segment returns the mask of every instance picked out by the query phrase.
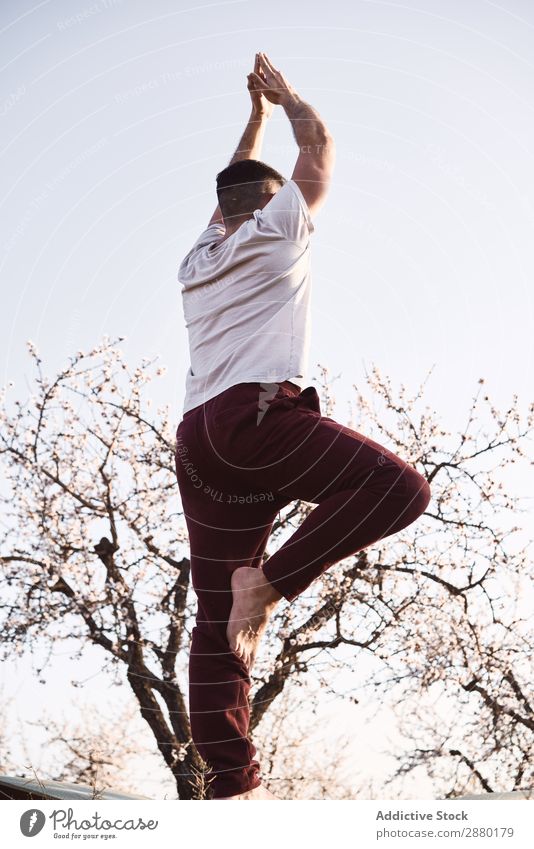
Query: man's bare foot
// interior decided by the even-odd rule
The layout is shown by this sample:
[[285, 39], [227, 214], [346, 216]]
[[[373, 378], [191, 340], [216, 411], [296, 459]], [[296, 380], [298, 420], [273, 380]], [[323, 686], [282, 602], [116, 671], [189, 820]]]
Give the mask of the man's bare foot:
[[[262, 785], [244, 793], [228, 797], [221, 797], [217, 800], [276, 800], [280, 799], [270, 792], [267, 788]], [[248, 567], [239, 567], [242, 568], [250, 568]]]
[[247, 567], [239, 567], [233, 573], [231, 579], [231, 585], [233, 596], [233, 602], [226, 632], [230, 647], [244, 662], [250, 672], [254, 662], [259, 643], [271, 614], [282, 596], [268, 581], [261, 568]]

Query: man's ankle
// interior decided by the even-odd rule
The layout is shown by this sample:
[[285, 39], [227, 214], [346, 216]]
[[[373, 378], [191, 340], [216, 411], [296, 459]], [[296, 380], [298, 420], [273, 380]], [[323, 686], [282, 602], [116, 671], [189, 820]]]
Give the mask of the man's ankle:
[[281, 593], [272, 585], [263, 571], [263, 568], [261, 568], [261, 573], [264, 579], [264, 586], [266, 591], [268, 602], [273, 605], [277, 604], [283, 597]]

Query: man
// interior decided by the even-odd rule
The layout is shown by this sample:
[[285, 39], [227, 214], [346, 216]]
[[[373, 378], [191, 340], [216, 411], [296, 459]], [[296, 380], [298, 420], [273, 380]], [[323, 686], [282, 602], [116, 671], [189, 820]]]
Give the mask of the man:
[[[276, 798], [261, 785], [256, 750], [248, 737], [250, 672], [267, 621], [282, 597], [291, 603], [329, 566], [413, 522], [425, 510], [431, 494], [426, 479], [387, 448], [321, 414], [318, 393], [306, 381], [310, 326], [310, 235], [314, 229], [313, 219], [327, 195], [335, 160], [333, 138], [317, 111], [302, 99], [264, 53], [259, 53], [247, 82], [252, 102], [251, 116], [230, 165], [217, 175], [218, 205], [207, 227], [181, 264], [179, 272], [191, 355], [183, 417], [177, 429], [176, 470], [190, 540], [192, 583], [199, 602], [190, 655], [190, 712], [193, 741], [208, 766], [213, 799], [243, 800]], [[291, 124], [299, 151], [290, 181], [259, 159], [265, 125], [276, 103], [283, 109]], [[277, 512], [298, 498], [317, 505], [294, 534], [262, 565], [262, 557]]]

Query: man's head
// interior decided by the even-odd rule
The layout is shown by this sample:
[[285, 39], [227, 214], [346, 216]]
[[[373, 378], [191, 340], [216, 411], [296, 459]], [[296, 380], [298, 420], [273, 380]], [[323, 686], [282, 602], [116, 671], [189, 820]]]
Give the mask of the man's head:
[[263, 208], [271, 198], [286, 181], [280, 173], [266, 164], [257, 160], [247, 159], [233, 163], [217, 174], [217, 193], [220, 208], [227, 227], [232, 227], [241, 223], [244, 217], [251, 217], [254, 210]]

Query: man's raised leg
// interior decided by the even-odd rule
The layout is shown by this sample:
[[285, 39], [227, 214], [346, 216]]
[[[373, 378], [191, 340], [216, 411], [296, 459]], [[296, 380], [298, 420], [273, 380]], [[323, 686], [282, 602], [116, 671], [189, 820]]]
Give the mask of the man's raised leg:
[[284, 396], [281, 392], [259, 427], [243, 431], [239, 443], [232, 445], [229, 457], [236, 466], [248, 467], [257, 482], [289, 500], [301, 499], [318, 505], [288, 540], [268, 560], [257, 575], [242, 567], [233, 574], [234, 601], [228, 628], [234, 647], [242, 646], [242, 655], [249, 662], [254, 659], [263, 628], [254, 629], [254, 621], [263, 624], [279, 594], [291, 602], [330, 566], [387, 536], [394, 534], [413, 522], [425, 511], [430, 498], [430, 488], [425, 478], [403, 460], [384, 447], [362, 434], [320, 415], [318, 396], [308, 390], [306, 394]]

